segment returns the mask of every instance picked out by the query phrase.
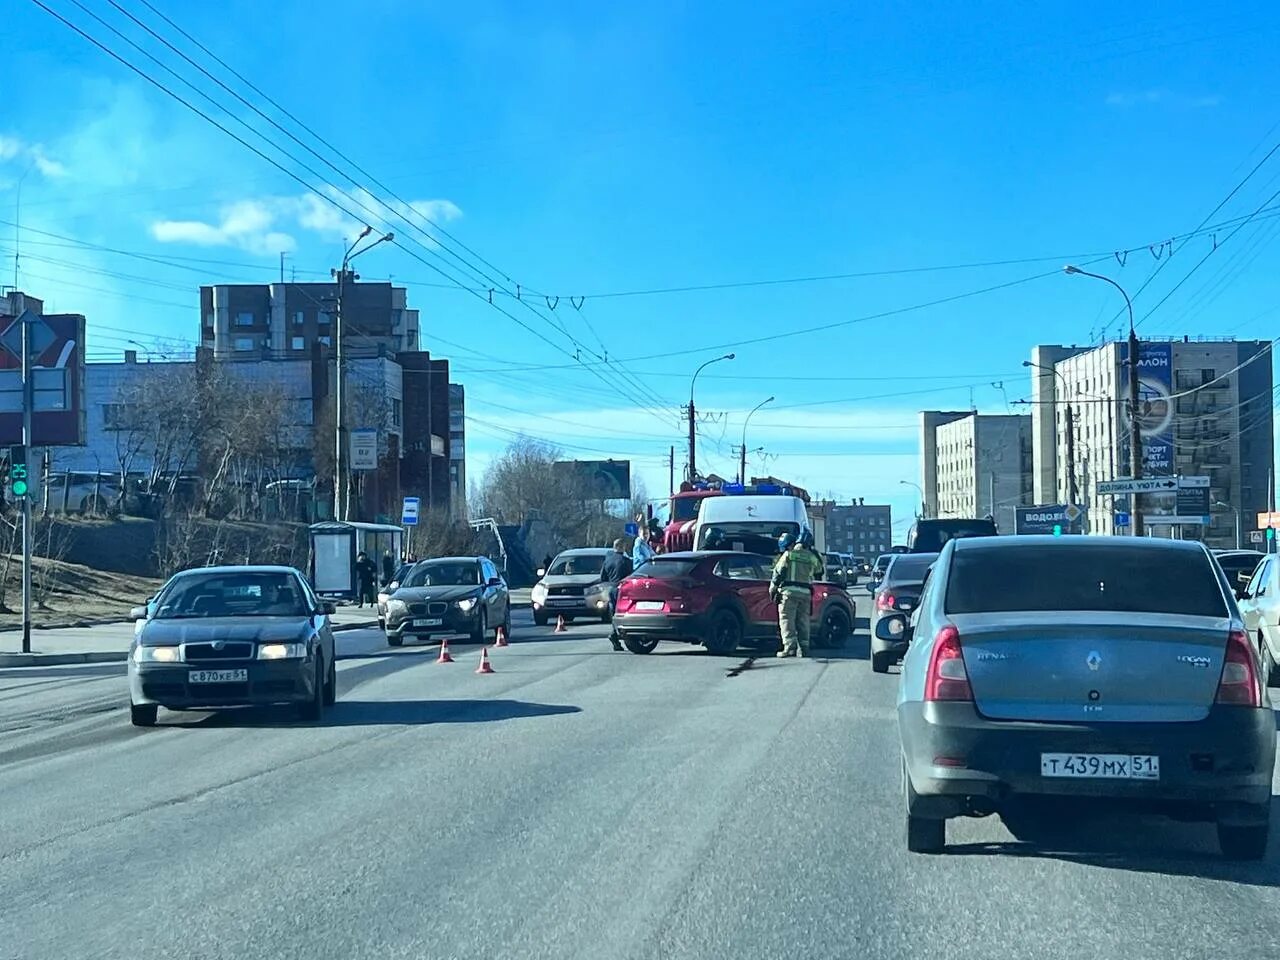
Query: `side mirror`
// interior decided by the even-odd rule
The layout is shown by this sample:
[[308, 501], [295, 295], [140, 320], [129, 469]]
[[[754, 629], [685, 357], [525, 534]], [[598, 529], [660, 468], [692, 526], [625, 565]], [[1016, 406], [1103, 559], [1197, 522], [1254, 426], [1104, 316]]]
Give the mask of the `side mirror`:
[[503, 582], [500, 577], [493, 577], [488, 580], [488, 586], [492, 587], [496, 587], [501, 586]]
[[130, 611], [129, 616], [131, 620], [138, 621], [148, 619], [149, 613], [149, 609], [147, 605], [133, 607]]
[[546, 568], [540, 568], [536, 571], [536, 575], [540, 578], [546, 575]]
[[336, 614], [336, 604], [332, 601], [326, 601], [322, 601], [322, 610], [325, 615], [330, 616]]
[[877, 638], [890, 642], [905, 642], [910, 643], [912, 634], [912, 628], [906, 616], [902, 614], [888, 614], [880, 618], [877, 622], [875, 632]]

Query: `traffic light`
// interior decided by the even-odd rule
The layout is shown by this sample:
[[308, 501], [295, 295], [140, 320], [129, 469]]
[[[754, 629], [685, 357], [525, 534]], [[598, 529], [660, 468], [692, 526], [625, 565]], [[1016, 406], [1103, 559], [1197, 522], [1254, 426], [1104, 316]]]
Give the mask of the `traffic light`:
[[1267, 542], [1273, 541], [1275, 538], [1275, 529], [1269, 525], [1265, 534]]
[[1053, 536], [1061, 536], [1063, 532], [1062, 524], [1056, 522], [1053, 527]]
[[12, 495], [16, 499], [27, 497], [29, 487], [28, 480], [27, 451], [25, 446], [18, 445], [10, 448], [10, 463], [9, 476]]

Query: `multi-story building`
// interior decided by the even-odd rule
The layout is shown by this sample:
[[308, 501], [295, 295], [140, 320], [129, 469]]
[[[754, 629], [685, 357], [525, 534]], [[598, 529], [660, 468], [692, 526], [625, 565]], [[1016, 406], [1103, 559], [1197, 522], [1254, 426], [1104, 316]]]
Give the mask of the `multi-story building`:
[[922, 480], [927, 515], [933, 517], [993, 517], [1000, 531], [1011, 533], [1015, 530], [1015, 508], [1030, 502], [1032, 495], [1031, 417], [1027, 415], [987, 415], [972, 412], [958, 415], [936, 411], [926, 411], [921, 414], [923, 432], [932, 427], [932, 439], [923, 445]]
[[[287, 358], [307, 359], [316, 344], [329, 349], [334, 343], [338, 294], [337, 283], [284, 283], [265, 284], [223, 284], [200, 287], [201, 346], [211, 349], [216, 359]], [[420, 349], [418, 310], [407, 307], [407, 290], [387, 282], [358, 282], [350, 272], [342, 290], [343, 345], [349, 356], [391, 355]]]
[[465, 462], [465, 390], [463, 385], [451, 383], [449, 387], [449, 463], [452, 508], [456, 516], [467, 517], [466, 498], [467, 494]]
[[871, 558], [887, 553], [892, 545], [892, 532], [891, 507], [886, 504], [866, 504], [860, 499], [848, 504], [828, 502], [822, 505], [825, 511], [826, 549], [831, 552], [846, 553]]
[[[1270, 510], [1273, 456], [1273, 380], [1270, 342], [1185, 338], [1180, 340], [1144, 341], [1139, 346], [1140, 412], [1144, 476], [1209, 476], [1212, 520], [1208, 528], [1186, 524], [1178, 531], [1158, 518], [1176, 513], [1173, 496], [1144, 495], [1139, 506], [1153, 535], [1203, 539], [1213, 547], [1235, 546], [1237, 512], [1244, 530], [1252, 529], [1255, 513]], [[1078, 501], [1086, 508], [1085, 531], [1106, 534], [1125, 532], [1115, 524], [1115, 514], [1133, 506], [1127, 498], [1098, 494], [1098, 482], [1132, 475], [1129, 440], [1127, 343], [1114, 341], [1091, 349], [1038, 347], [1033, 357], [1068, 350], [1048, 366], [1051, 372], [1036, 370], [1034, 397], [1039, 401], [1039, 417], [1052, 428], [1037, 431], [1035, 453], [1037, 477], [1049, 472], [1054, 481], [1040, 501], [1066, 503], [1070, 495], [1067, 449], [1067, 409], [1070, 405], [1074, 439], [1072, 457]]]

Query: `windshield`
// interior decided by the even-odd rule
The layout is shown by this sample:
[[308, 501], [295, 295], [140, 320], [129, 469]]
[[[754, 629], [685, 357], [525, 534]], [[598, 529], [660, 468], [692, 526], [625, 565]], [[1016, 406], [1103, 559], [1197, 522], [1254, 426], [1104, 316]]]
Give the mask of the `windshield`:
[[697, 519], [700, 506], [705, 497], [675, 497], [672, 502], [671, 520], [675, 522], [686, 522]]
[[308, 616], [311, 612], [297, 577], [285, 572], [247, 572], [228, 574], [187, 574], [174, 578], [157, 599], [155, 619], [176, 619], [213, 617]]
[[580, 554], [557, 557], [548, 571], [548, 576], [577, 576], [597, 575], [601, 573], [606, 554]]
[[444, 586], [475, 586], [481, 583], [479, 565], [473, 561], [432, 561], [419, 564], [412, 569], [402, 586], [410, 588]]
[[1022, 611], [1100, 611], [1156, 613], [1224, 617], [1228, 612], [1218, 577], [1208, 557], [1196, 550], [1156, 550], [1124, 546], [1099, 547], [1084, 542], [1051, 545], [1005, 546], [993, 549], [957, 550], [951, 559], [946, 599], [946, 612], [956, 614]]
[[694, 546], [698, 549], [711, 550], [729, 550], [766, 555], [778, 554], [778, 540], [785, 532], [797, 537], [800, 532], [799, 524], [774, 521], [740, 521], [708, 524], [701, 529], [701, 541]]

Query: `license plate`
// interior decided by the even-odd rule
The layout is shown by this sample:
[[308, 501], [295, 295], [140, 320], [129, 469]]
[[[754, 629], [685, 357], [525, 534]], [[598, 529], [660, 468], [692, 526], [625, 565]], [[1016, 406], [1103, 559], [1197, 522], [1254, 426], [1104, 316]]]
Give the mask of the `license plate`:
[[635, 603], [635, 610], [639, 612], [661, 612], [665, 604], [661, 601], [639, 601]]
[[188, 679], [190, 683], [235, 683], [248, 682], [248, 669], [225, 669], [223, 670], [193, 670], [189, 672]]
[[1159, 757], [1151, 755], [1043, 753], [1041, 757], [1041, 773], [1043, 777], [1061, 778], [1160, 780]]
[[441, 626], [444, 621], [440, 618], [434, 618], [430, 619], [416, 619], [412, 622], [414, 627], [428, 627]]
[[575, 605], [582, 602], [582, 598], [566, 597], [549, 597], [546, 603], [551, 606], [560, 605]]

